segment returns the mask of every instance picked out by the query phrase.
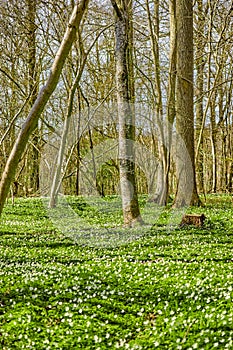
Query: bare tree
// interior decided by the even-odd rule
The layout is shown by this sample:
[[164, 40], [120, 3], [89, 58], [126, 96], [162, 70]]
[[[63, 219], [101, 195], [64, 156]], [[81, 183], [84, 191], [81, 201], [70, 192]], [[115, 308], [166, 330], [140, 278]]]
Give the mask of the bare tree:
[[[36, 61], [37, 57], [36, 52], [36, 0], [27, 0], [27, 21], [28, 23], [27, 28], [28, 60], [28, 92], [30, 96], [30, 107], [32, 107], [36, 100], [38, 91], [37, 72], [37, 66]], [[38, 122], [35, 130], [32, 135], [32, 142], [30, 162], [31, 171], [30, 172], [30, 189], [34, 192], [39, 191], [39, 147], [38, 126]]]
[[[54, 174], [52, 184], [50, 195], [50, 199], [49, 206], [51, 208], [56, 206], [57, 198], [61, 183], [62, 179], [61, 174], [62, 165], [63, 161], [66, 144], [72, 115], [74, 102], [75, 93], [79, 86], [80, 81], [87, 61], [88, 56], [93, 48], [99, 37], [106, 29], [105, 28], [97, 34], [94, 40], [91, 44], [87, 51], [84, 50], [81, 33], [79, 31], [79, 38], [78, 42], [80, 51], [79, 58], [80, 62], [77, 62], [78, 66], [77, 72], [69, 92], [68, 104], [67, 105], [67, 110], [63, 127], [62, 133], [58, 155]], [[91, 150], [93, 150], [91, 131], [90, 127], [88, 122], [88, 130], [90, 138]], [[87, 100], [88, 107], [89, 111], [89, 102]], [[84, 95], [83, 97], [85, 100], [86, 98]], [[94, 156], [93, 154], [93, 162], [94, 160]], [[78, 124], [78, 129], [80, 126]]]
[[192, 0], [177, 0], [177, 56], [177, 74], [176, 97], [176, 129], [177, 133], [176, 152], [177, 193], [176, 194], [174, 205], [176, 207], [191, 205], [200, 205], [200, 200], [197, 191], [195, 173], [194, 140], [194, 122], [193, 99], [193, 14], [193, 5]]
[[171, 166], [172, 141], [173, 126], [176, 114], [175, 103], [176, 80], [177, 66], [177, 34], [176, 11], [176, 0], [170, 0], [169, 6], [170, 26], [170, 40], [169, 63], [169, 75], [168, 80], [167, 103], [167, 109], [166, 122], [167, 124], [165, 134], [166, 155], [164, 181], [163, 193], [163, 197], [165, 201], [165, 204], [167, 204], [169, 195], [169, 174]]
[[160, 27], [159, 8], [160, 4], [159, 0], [154, 0], [154, 18], [152, 18], [151, 10], [151, 6], [148, 0], [146, 0], [146, 8], [148, 20], [148, 24], [150, 36], [152, 55], [153, 59], [154, 71], [154, 80], [155, 102], [155, 123], [158, 127], [158, 144], [159, 164], [157, 172], [157, 179], [156, 188], [153, 200], [160, 205], [165, 205], [167, 200], [167, 191], [165, 191], [165, 177], [167, 154], [167, 150], [164, 137], [165, 130], [163, 120], [163, 104], [162, 99], [161, 78], [160, 55], [159, 39], [160, 31]]
[[10, 185], [14, 178], [17, 166], [21, 156], [27, 144], [29, 138], [36, 126], [37, 122], [57, 84], [65, 61], [76, 38], [76, 34], [84, 13], [88, 4], [88, 0], [81, 0], [76, 3], [74, 8], [68, 25], [61, 44], [54, 60], [49, 77], [45, 86], [41, 89], [37, 98], [33, 105], [27, 118], [23, 125], [14, 145], [7, 162], [3, 172], [0, 184], [0, 214], [1, 214], [7, 195], [9, 191]]
[[129, 55], [131, 54], [129, 50], [130, 16], [131, 8], [132, 4], [131, 0], [111, 0], [113, 6], [115, 11], [115, 16], [116, 56], [116, 73], [117, 95], [119, 126], [119, 152], [120, 174], [120, 182], [122, 201], [124, 224], [127, 226], [132, 226], [137, 222], [142, 223], [139, 207], [136, 186], [134, 155], [135, 125], [134, 124], [132, 107], [130, 103], [129, 68]]
[[204, 88], [204, 72], [206, 60], [205, 55], [205, 48], [207, 40], [204, 32], [205, 20], [205, 9], [203, 4], [203, 0], [197, 0], [196, 29], [196, 34], [195, 38], [196, 52], [195, 62], [196, 66], [196, 104], [195, 108], [196, 112], [196, 139], [200, 139], [200, 150], [196, 159], [197, 176], [199, 191], [203, 193], [205, 192], [204, 183], [204, 166], [203, 143], [203, 136], [201, 133], [201, 126], [203, 118], [204, 112], [203, 100]]

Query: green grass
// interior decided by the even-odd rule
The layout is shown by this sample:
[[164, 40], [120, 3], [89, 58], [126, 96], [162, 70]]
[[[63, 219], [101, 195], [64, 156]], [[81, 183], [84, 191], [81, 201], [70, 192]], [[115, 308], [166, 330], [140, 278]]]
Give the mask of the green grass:
[[[98, 234], [107, 230], [117, 231], [119, 235], [133, 237], [129, 243], [127, 239], [118, 241], [119, 244], [103, 247], [76, 239], [66, 234], [72, 228], [67, 223], [68, 231], [59, 232], [49, 218], [49, 213], [44, 207], [40, 199], [17, 199], [14, 206], [9, 203], [5, 208], [0, 224], [0, 349], [15, 349], [132, 349], [233, 349], [233, 309], [232, 305], [233, 289], [233, 212], [231, 198], [227, 196], [209, 196], [205, 208], [191, 208], [188, 212], [205, 213], [207, 219], [204, 228], [181, 228], [173, 224], [174, 216], [171, 209], [165, 209], [154, 214], [147, 205], [145, 198], [141, 199], [147, 223], [143, 228], [127, 229], [121, 228], [122, 220], [118, 197], [106, 198], [100, 206], [100, 199], [70, 198], [67, 199], [81, 221]], [[65, 225], [67, 220], [65, 215], [61, 219]]]

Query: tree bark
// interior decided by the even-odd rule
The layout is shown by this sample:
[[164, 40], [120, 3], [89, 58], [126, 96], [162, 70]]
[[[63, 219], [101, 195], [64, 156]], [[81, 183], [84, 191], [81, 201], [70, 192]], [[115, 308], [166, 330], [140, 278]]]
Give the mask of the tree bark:
[[176, 129], [177, 133], [176, 148], [176, 163], [177, 185], [177, 191], [174, 203], [175, 207], [194, 205], [200, 205], [200, 200], [197, 191], [195, 175], [194, 139], [194, 123], [193, 100], [193, 7], [192, 0], [177, 0], [177, 73], [176, 96]]
[[155, 123], [158, 127], [158, 153], [159, 163], [156, 174], [156, 187], [154, 195], [152, 200], [159, 205], [167, 205], [168, 184], [166, 183], [167, 155], [167, 147], [165, 139], [165, 134], [166, 130], [163, 118], [163, 106], [162, 97], [161, 80], [160, 73], [161, 69], [160, 64], [160, 50], [159, 46], [160, 24], [159, 10], [160, 4], [160, 0], [154, 0], [154, 17], [152, 20], [151, 11], [151, 6], [148, 0], [146, 0], [146, 9], [148, 20], [148, 24], [150, 36], [154, 70], [155, 102]]
[[210, 137], [211, 145], [212, 165], [212, 185], [211, 192], [216, 194], [217, 190], [217, 134], [216, 115], [216, 111], [215, 111], [217, 92], [213, 95], [213, 99], [210, 104]]
[[166, 205], [169, 197], [169, 176], [171, 164], [172, 138], [173, 126], [176, 114], [175, 103], [176, 82], [177, 66], [177, 35], [176, 12], [176, 0], [170, 0], [169, 8], [170, 18], [170, 41], [169, 64], [169, 72], [168, 85], [167, 100], [166, 131], [165, 141], [166, 145], [167, 153], [166, 166], [165, 170], [164, 191], [163, 197], [166, 198]]
[[0, 215], [2, 212], [5, 201], [9, 191], [10, 185], [14, 178], [17, 166], [24, 151], [29, 138], [36, 126], [39, 118], [45, 107], [45, 106], [56, 87], [65, 61], [76, 38], [76, 33], [84, 13], [88, 4], [88, 0], [79, 0], [75, 6], [61, 44], [55, 57], [48, 80], [44, 87], [40, 91], [38, 96], [31, 109], [27, 118], [22, 127], [10, 154], [1, 178], [0, 187]]
[[[28, 16], [27, 20], [28, 22], [28, 86], [30, 98], [29, 103], [31, 109], [36, 100], [38, 91], [37, 90], [38, 85], [36, 79], [36, 33], [36, 0], [27, 0]], [[32, 137], [32, 145], [29, 154], [30, 159], [29, 159], [31, 171], [30, 172], [30, 190], [34, 193], [39, 190], [39, 147], [38, 126], [38, 122]]]
[[142, 223], [139, 207], [136, 185], [134, 155], [135, 125], [134, 126], [132, 107], [130, 103], [129, 70], [129, 36], [129, 16], [131, 5], [131, 0], [125, 0], [117, 1], [111, 0], [113, 6], [116, 14], [115, 18], [116, 56], [116, 73], [117, 95], [119, 126], [119, 153], [120, 175], [120, 186], [121, 190], [124, 225], [127, 226], [132, 226], [136, 223]]
[[203, 135], [201, 129], [202, 121], [204, 117], [203, 99], [204, 95], [204, 76], [205, 60], [203, 55], [206, 43], [204, 36], [205, 17], [203, 9], [203, 0], [197, 0], [197, 23], [196, 46], [196, 70], [197, 74], [196, 79], [196, 101], [197, 99], [196, 106], [196, 140], [200, 139], [199, 151], [196, 159], [196, 163], [197, 177], [199, 190], [201, 193], [205, 193], [204, 178], [204, 167], [203, 144]]

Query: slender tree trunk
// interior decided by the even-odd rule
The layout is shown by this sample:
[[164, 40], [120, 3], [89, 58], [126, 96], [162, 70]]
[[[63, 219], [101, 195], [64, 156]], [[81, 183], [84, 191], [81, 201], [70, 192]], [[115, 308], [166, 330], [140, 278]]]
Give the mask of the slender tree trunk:
[[67, 113], [66, 115], [62, 133], [60, 146], [56, 163], [55, 173], [54, 173], [52, 185], [50, 195], [49, 207], [52, 208], [56, 206], [57, 198], [61, 184], [62, 179], [61, 176], [61, 172], [64, 156], [67, 138], [68, 133], [72, 114], [74, 97], [75, 92], [78, 85], [79, 79], [79, 75], [77, 75], [73, 85], [72, 86], [70, 90], [68, 104]]
[[[36, 56], [36, 0], [27, 0], [28, 14], [28, 81], [30, 100], [30, 107], [32, 107], [36, 100], [38, 91], [37, 92], [37, 87]], [[32, 141], [32, 146], [29, 153], [30, 161], [29, 159], [30, 165], [30, 175], [29, 173], [30, 185], [29, 183], [30, 188], [33, 193], [39, 190], [39, 146], [38, 127], [38, 123], [33, 133], [31, 141]]]
[[176, 162], [177, 184], [177, 191], [174, 204], [175, 207], [194, 205], [200, 205], [200, 200], [198, 196], [196, 185], [195, 172], [194, 141], [194, 123], [193, 100], [193, 4], [192, 0], [177, 0], [177, 74], [176, 97], [176, 129], [177, 133], [176, 148]]
[[157, 177], [156, 182], [156, 188], [153, 200], [155, 202], [159, 205], [166, 205], [167, 201], [167, 193], [168, 187], [166, 181], [167, 155], [167, 149], [165, 141], [165, 129], [163, 119], [163, 113], [162, 92], [161, 88], [160, 65], [159, 38], [160, 30], [159, 7], [160, 3], [159, 0], [154, 0], [154, 20], [152, 20], [151, 13], [150, 5], [148, 0], [147, 0], [146, 5], [148, 20], [148, 24], [149, 28], [152, 51], [153, 62], [154, 66], [155, 88], [155, 101], [155, 122], [158, 127], [158, 143], [159, 165], [156, 173]]
[[[222, 61], [221, 67], [221, 71], [219, 77], [218, 98], [218, 116], [219, 118], [218, 125], [220, 133], [221, 151], [221, 155], [219, 161], [219, 174], [219, 178], [217, 178], [217, 184], [219, 184], [219, 188], [223, 191], [225, 192], [227, 187], [227, 175], [228, 171], [227, 166], [227, 130], [226, 126], [224, 122], [224, 104], [223, 77], [223, 67], [224, 65]], [[221, 60], [224, 60], [225, 53], [223, 51], [222, 53], [223, 59]], [[221, 171], [220, 169], [221, 166]]]
[[131, 5], [131, 0], [125, 0], [117, 1], [111, 0], [116, 15], [115, 20], [116, 52], [116, 73], [117, 93], [119, 128], [119, 152], [120, 174], [120, 186], [121, 190], [124, 224], [127, 226], [132, 226], [137, 222], [142, 223], [139, 207], [136, 187], [134, 155], [135, 125], [134, 125], [132, 108], [130, 102], [129, 75], [129, 60], [128, 56], [129, 40], [129, 16]]
[[[89, 53], [94, 44], [91, 45], [87, 53], [84, 52], [82, 42], [80, 35], [79, 34], [80, 57], [80, 65], [75, 77], [74, 81], [70, 89], [69, 94], [67, 110], [63, 127], [63, 130], [58, 155], [57, 164], [55, 170], [51, 189], [49, 207], [51, 208], [55, 207], [57, 202], [57, 198], [62, 181], [61, 172], [67, 140], [72, 115], [75, 93], [78, 87], [87, 59]], [[92, 146], [91, 131], [89, 127], [90, 145], [91, 150], [92, 152], [93, 144]], [[89, 101], [85, 98], [88, 106], [88, 111], [90, 110]], [[78, 116], [80, 117], [81, 110]], [[78, 129], [80, 126], [78, 124]], [[80, 90], [79, 93], [80, 96]], [[79, 106], [80, 108], [80, 103]], [[89, 121], [89, 116], [88, 119]]]
[[76, 173], [76, 177], [75, 188], [75, 192], [76, 196], [78, 196], [80, 192], [80, 171], [81, 155], [80, 142], [81, 136], [80, 132], [81, 128], [80, 126], [81, 122], [81, 109], [82, 111], [81, 104], [81, 94], [79, 90], [78, 92], [78, 118], [77, 137], [77, 154]]
[[231, 163], [230, 163], [228, 176], [227, 189], [230, 192], [228, 193], [233, 193], [233, 162], [231, 159]]
[[[232, 80], [229, 87], [227, 95], [227, 108], [226, 112], [225, 125], [227, 132], [227, 165], [228, 163], [227, 170], [227, 191], [231, 193], [233, 192], [233, 116], [230, 112], [231, 104], [231, 97], [233, 94], [233, 80]], [[231, 68], [231, 73], [233, 73], [233, 68]]]
[[21, 129], [7, 162], [3, 172], [0, 184], [0, 214], [2, 213], [3, 207], [10, 188], [10, 185], [14, 178], [18, 164], [27, 144], [29, 137], [35, 129], [39, 118], [44, 109], [46, 104], [57, 85], [63, 67], [66, 59], [69, 53], [73, 43], [76, 38], [76, 33], [88, 4], [88, 0], [77, 1], [72, 14], [65, 34], [52, 66], [50, 75], [45, 86], [40, 91], [38, 96], [31, 109], [28, 116]]
[[217, 137], [216, 118], [215, 106], [216, 102], [216, 92], [213, 96], [213, 100], [210, 105], [210, 135], [211, 145], [212, 165], [212, 187], [211, 191], [212, 193], [216, 193], [217, 189], [217, 140], [216, 135]]

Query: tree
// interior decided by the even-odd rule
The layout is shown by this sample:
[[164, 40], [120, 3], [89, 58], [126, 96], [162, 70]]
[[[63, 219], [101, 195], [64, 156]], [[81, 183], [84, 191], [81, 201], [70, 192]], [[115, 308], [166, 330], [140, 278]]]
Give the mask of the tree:
[[[36, 0], [27, 0], [27, 11], [28, 33], [27, 37], [28, 51], [28, 93], [30, 96], [30, 101], [29, 107], [32, 107], [35, 102], [37, 97], [38, 83], [36, 80], [37, 76], [36, 53]], [[30, 189], [34, 192], [39, 190], [39, 147], [38, 126], [38, 122], [36, 128], [32, 136], [32, 145], [30, 161], [31, 166], [30, 179]]]
[[177, 34], [176, 11], [176, 0], [170, 0], [169, 6], [170, 28], [170, 40], [169, 63], [169, 75], [168, 80], [167, 103], [167, 116], [166, 120], [167, 124], [166, 131], [166, 136], [165, 140], [167, 149], [166, 169], [165, 174], [164, 196], [166, 199], [166, 203], [168, 202], [169, 190], [169, 174], [171, 166], [172, 150], [172, 137], [173, 127], [175, 119], [176, 114], [175, 103], [176, 81], [177, 65]]
[[200, 200], [197, 191], [195, 173], [194, 139], [194, 121], [193, 98], [193, 13], [193, 7], [192, 0], [177, 0], [176, 6], [177, 16], [177, 71], [176, 94], [176, 130], [177, 134], [176, 145], [176, 165], [177, 187], [177, 191], [174, 203], [175, 208], [176, 207], [191, 205], [200, 205]]
[[72, 46], [72, 45], [76, 38], [76, 34], [84, 13], [88, 4], [88, 0], [79, 0], [74, 8], [68, 25], [62, 41], [53, 63], [50, 74], [46, 84], [44, 86], [40, 91], [37, 98], [32, 107], [27, 118], [22, 127], [11, 152], [3, 172], [0, 184], [0, 214], [2, 213], [3, 207], [10, 188], [10, 185], [14, 178], [18, 163], [30, 137], [36, 126], [39, 118], [45, 107], [45, 106], [57, 85], [63, 66]]
[[120, 186], [121, 190], [124, 224], [127, 226], [131, 226], [138, 222], [138, 223], [142, 223], [140, 212], [136, 187], [134, 152], [135, 128], [133, 114], [130, 97], [130, 92], [132, 92], [132, 86], [130, 90], [129, 66], [131, 53], [129, 49], [130, 17], [132, 3], [131, 0], [111, 0], [113, 6], [115, 11], [115, 26], [116, 48], [115, 54], [116, 56], [116, 72], [117, 98], [119, 125], [119, 150]]
[[[97, 34], [95, 39], [86, 52], [85, 52], [82, 41], [81, 33], [79, 33], [79, 45], [80, 51], [79, 58], [80, 62], [77, 62], [78, 68], [73, 82], [70, 88], [66, 114], [65, 119], [63, 126], [62, 134], [55, 168], [50, 195], [49, 207], [52, 208], [56, 206], [58, 193], [61, 185], [61, 172], [65, 149], [70, 125], [72, 116], [74, 101], [75, 93], [79, 86], [80, 81], [87, 61], [88, 56], [99, 37], [105, 30], [105, 28]], [[88, 129], [90, 140], [91, 150], [93, 150], [91, 131], [90, 127], [88, 122]], [[80, 117], [78, 123], [78, 129], [80, 126]], [[93, 156], [93, 161], [95, 164], [94, 154]], [[89, 111], [89, 102], [87, 100], [88, 107]], [[86, 99], [84, 95], [84, 99]]]
[[[169, 194], [174, 194], [176, 186], [174, 157], [172, 143], [175, 115], [176, 55], [176, 0], [163, 1], [155, 0], [136, 1], [127, 1], [129, 13], [133, 5], [133, 21], [129, 20], [127, 59], [127, 68], [129, 91], [129, 101], [136, 101], [131, 104], [133, 125], [135, 120], [135, 140], [146, 147], [154, 158], [154, 165], [144, 160], [143, 167], [139, 164], [136, 151], [136, 177], [141, 191], [149, 192], [150, 198], [160, 204], [165, 204]], [[232, 36], [233, 32], [232, 11], [232, 2], [213, 0], [198, 0], [193, 2], [194, 18], [194, 44], [195, 66], [194, 70], [195, 142], [197, 184], [199, 192], [224, 191], [232, 191], [232, 91], [233, 87], [232, 72]], [[74, 1], [62, 1], [13, 0], [2, 2], [0, 9], [0, 25], [1, 29], [0, 54], [0, 171], [1, 175], [23, 123], [24, 116], [27, 116], [37, 97], [39, 86], [45, 85], [51, 64], [59, 47]], [[85, 53], [102, 29], [106, 28], [96, 42], [87, 60], [78, 88], [75, 93], [72, 117], [79, 119], [76, 130], [79, 136], [77, 150], [73, 149], [67, 158], [67, 165], [62, 182], [65, 194], [75, 194], [75, 179], [77, 184], [77, 194], [87, 194], [88, 186], [81, 176], [85, 155], [93, 148], [93, 167], [96, 160], [97, 185], [107, 193], [117, 193], [119, 176], [112, 176], [119, 164], [116, 154], [113, 163], [109, 162], [104, 163], [102, 171], [96, 158], [95, 147], [109, 138], [118, 139], [118, 127], [117, 123], [114, 34], [112, 3], [108, 1], [97, 0], [91, 2], [88, 13], [80, 28], [83, 38], [83, 47]], [[20, 158], [14, 180], [19, 183], [17, 195], [38, 195], [38, 159], [51, 134], [64, 123], [68, 109], [69, 94], [81, 61], [80, 46], [77, 39], [63, 69], [59, 83], [43, 111], [37, 124], [40, 129], [34, 129]], [[86, 119], [87, 101], [90, 108], [90, 119], [88, 123]], [[84, 119], [90, 129], [90, 133], [83, 132]], [[120, 10], [123, 1], [116, 0]], [[142, 151], [142, 159], [147, 157]], [[75, 112], [79, 110], [79, 118]]]
[[[156, 181], [152, 181], [155, 176], [150, 177], [153, 185], [152, 196], [150, 188], [150, 199], [160, 205], [166, 205], [169, 198], [169, 178], [171, 167], [171, 149], [173, 124], [175, 117], [175, 94], [176, 72], [176, 1], [169, 1], [169, 9], [164, 4], [158, 0], [151, 1], [146, 0], [144, 6], [145, 15], [140, 12], [140, 16], [141, 29], [139, 23], [136, 28], [140, 34], [138, 38], [139, 43], [137, 48], [138, 60], [141, 66], [137, 66], [138, 70], [144, 79], [142, 92], [143, 100], [148, 99], [148, 104], [154, 107], [151, 125], [150, 137], [153, 143], [153, 152], [158, 159], [156, 171]], [[145, 44], [142, 52], [140, 46], [146, 39], [148, 42], [148, 52], [145, 52]], [[169, 52], [169, 57], [164, 58], [164, 46]], [[147, 22], [143, 23], [143, 18], [147, 18]], [[137, 6], [143, 6], [139, 1]], [[148, 31], [143, 29], [148, 26]], [[148, 91], [145, 93], [145, 87]], [[166, 107], [166, 116], [165, 113], [165, 105]], [[170, 51], [168, 48], [170, 43]]]
[[[0, 147], [0, 172], [2, 173], [5, 164], [16, 137], [18, 131], [16, 127], [17, 120], [24, 109], [28, 101], [25, 83], [26, 70], [28, 66], [25, 57], [26, 48], [25, 23], [25, 15], [24, 11], [20, 11], [21, 20], [18, 18], [19, 8], [21, 9], [22, 2], [20, 1], [13, 5], [12, 2], [5, 2], [1, 3], [0, 12], [0, 18], [1, 36], [0, 49], [1, 53], [0, 58], [0, 98], [1, 104], [0, 123], [1, 132]], [[21, 70], [20, 75], [18, 69], [19, 63], [21, 66]], [[22, 35], [16, 35], [19, 31]]]
[[163, 104], [162, 99], [161, 78], [160, 55], [159, 40], [160, 30], [159, 5], [159, 0], [154, 0], [154, 17], [152, 21], [150, 5], [148, 0], [146, 0], [146, 7], [148, 20], [148, 24], [150, 35], [152, 55], [153, 59], [154, 71], [154, 80], [155, 102], [155, 123], [158, 127], [158, 144], [159, 164], [157, 172], [157, 182], [156, 189], [153, 200], [160, 205], [165, 205], [167, 202], [167, 185], [165, 180], [165, 176], [167, 165], [167, 148], [165, 142], [164, 136], [165, 130], [163, 120]]
[[196, 109], [196, 139], [199, 139], [200, 135], [200, 151], [196, 157], [197, 177], [199, 189], [200, 192], [205, 192], [204, 183], [204, 166], [203, 143], [203, 136], [201, 130], [201, 126], [203, 118], [204, 112], [203, 100], [204, 86], [204, 77], [205, 59], [204, 52], [206, 44], [206, 38], [204, 33], [205, 19], [205, 15], [203, 3], [203, 0], [198, 0], [197, 3], [196, 35], [195, 39], [196, 49], [196, 56], [195, 60], [196, 68]]
[[[197, 170], [201, 173], [205, 171], [205, 176], [202, 176], [203, 186], [199, 186], [201, 190], [204, 185], [205, 191], [218, 192], [220, 189], [226, 191], [229, 171], [228, 163], [231, 159], [231, 153], [227, 146], [229, 139], [230, 133], [228, 133], [228, 121], [230, 105], [229, 93], [231, 96], [232, 77], [231, 68], [231, 55], [229, 50], [232, 50], [231, 40], [232, 34], [232, 15], [233, 9], [232, 4], [216, 0], [205, 2], [198, 0], [197, 4], [196, 43], [196, 104], [197, 139], [196, 152], [196, 162]], [[205, 140], [202, 136], [205, 135]]]

